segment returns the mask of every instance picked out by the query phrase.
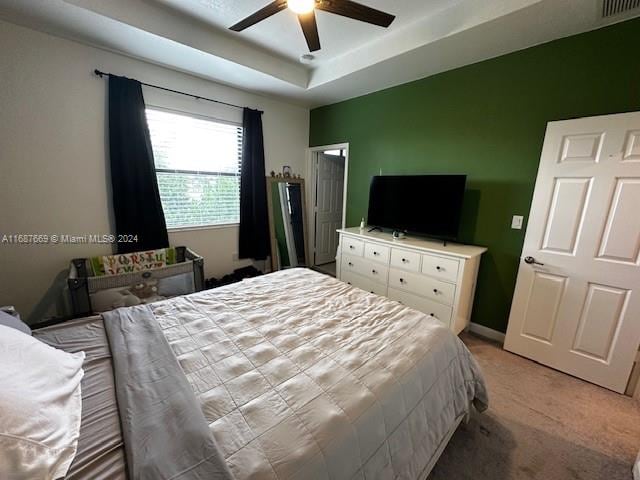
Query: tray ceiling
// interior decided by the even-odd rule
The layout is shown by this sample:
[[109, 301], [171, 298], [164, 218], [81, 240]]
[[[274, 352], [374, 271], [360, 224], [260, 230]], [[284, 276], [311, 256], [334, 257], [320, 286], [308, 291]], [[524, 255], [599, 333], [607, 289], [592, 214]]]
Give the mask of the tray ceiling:
[[23, 25], [172, 68], [221, 83], [281, 98], [309, 107], [336, 102], [400, 84], [559, 38], [594, 29], [638, 15], [638, 9], [602, 19], [602, 0], [432, 0], [358, 0], [364, 4], [396, 15], [396, 19], [388, 30], [324, 12], [316, 12], [322, 48], [309, 65], [300, 63], [299, 56], [309, 52], [295, 15], [287, 9], [240, 33], [228, 31], [228, 27], [267, 4], [266, 0], [0, 0], [0, 19]]

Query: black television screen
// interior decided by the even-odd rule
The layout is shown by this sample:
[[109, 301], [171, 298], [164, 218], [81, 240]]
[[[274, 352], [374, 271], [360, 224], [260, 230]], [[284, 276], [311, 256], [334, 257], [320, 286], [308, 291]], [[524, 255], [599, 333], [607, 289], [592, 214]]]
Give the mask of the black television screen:
[[403, 176], [374, 176], [371, 181], [368, 212], [368, 225], [404, 231], [444, 239], [456, 239], [458, 232], [466, 180], [466, 175], [407, 175]]

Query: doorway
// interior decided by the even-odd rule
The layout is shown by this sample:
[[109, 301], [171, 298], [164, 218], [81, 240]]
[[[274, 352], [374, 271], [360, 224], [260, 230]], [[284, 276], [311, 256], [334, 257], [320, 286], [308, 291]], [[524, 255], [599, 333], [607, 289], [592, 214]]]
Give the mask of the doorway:
[[338, 237], [337, 230], [345, 226], [346, 195], [348, 164], [348, 143], [321, 147], [315, 147], [311, 149], [311, 215], [311, 264], [314, 269], [330, 275], [335, 276], [336, 268], [336, 256], [338, 245]]

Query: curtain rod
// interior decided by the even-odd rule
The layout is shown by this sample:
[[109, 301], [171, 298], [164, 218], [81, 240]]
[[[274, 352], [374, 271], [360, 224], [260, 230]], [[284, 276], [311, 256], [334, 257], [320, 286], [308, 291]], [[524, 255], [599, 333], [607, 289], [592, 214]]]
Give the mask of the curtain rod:
[[[235, 108], [243, 109], [244, 107], [226, 102], [205, 97], [172, 89], [156, 85], [143, 82], [138, 82], [145, 86], [178, 94], [187, 96], [192, 97], [196, 99], [203, 100], [224, 105]], [[117, 76], [110, 73], [103, 72], [95, 68], [94, 73], [101, 78], [105, 76]], [[265, 112], [260, 111], [261, 114]]]

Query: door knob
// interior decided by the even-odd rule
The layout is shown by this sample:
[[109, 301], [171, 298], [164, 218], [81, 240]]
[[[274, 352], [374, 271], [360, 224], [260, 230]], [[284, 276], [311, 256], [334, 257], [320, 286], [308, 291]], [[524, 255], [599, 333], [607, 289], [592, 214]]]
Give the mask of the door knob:
[[537, 262], [534, 257], [528, 256], [524, 258], [524, 262], [528, 264], [533, 264], [537, 265], [544, 266], [544, 263]]

